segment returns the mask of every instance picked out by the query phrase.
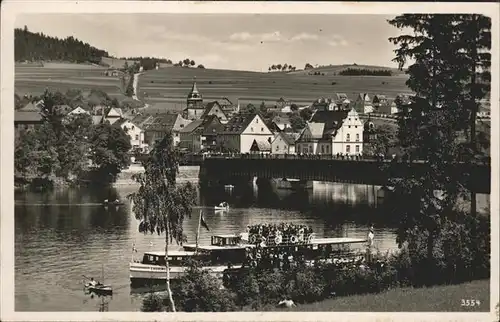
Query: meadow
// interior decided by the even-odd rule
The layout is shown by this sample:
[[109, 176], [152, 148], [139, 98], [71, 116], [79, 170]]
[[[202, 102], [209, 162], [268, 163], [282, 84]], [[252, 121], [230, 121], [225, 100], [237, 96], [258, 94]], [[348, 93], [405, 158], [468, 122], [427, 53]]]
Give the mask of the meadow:
[[105, 76], [106, 68], [94, 65], [86, 64], [54, 63], [45, 63], [43, 66], [26, 64], [16, 64], [15, 69], [15, 93], [20, 96], [27, 95], [35, 96], [40, 95], [47, 89], [51, 91], [59, 91], [63, 93], [70, 89], [77, 89], [83, 92], [88, 92], [92, 89], [99, 89], [105, 92], [111, 97], [115, 97], [120, 101], [127, 98], [123, 93], [121, 86], [121, 79], [117, 76]]
[[172, 67], [148, 71], [139, 76], [138, 97], [150, 105], [166, 103], [184, 103], [196, 76], [197, 86], [205, 101], [216, 100], [226, 97], [235, 103], [239, 99], [241, 104], [249, 104], [260, 105], [263, 101], [272, 106], [281, 97], [299, 105], [308, 105], [318, 98], [323, 97], [333, 97], [334, 93], [346, 93], [350, 99], [355, 99], [358, 93], [369, 93], [372, 97], [376, 94], [383, 94], [390, 98], [395, 98], [397, 94], [410, 92], [405, 84], [406, 75], [386, 76], [360, 76], [310, 75], [298, 73], [286, 73], [278, 72], [264, 73], [244, 71]]
[[[307, 312], [311, 311], [364, 312], [470, 312], [490, 312], [490, 280], [477, 280], [461, 284], [416, 288], [397, 288], [376, 294], [367, 294], [342, 297], [335, 298], [313, 303], [303, 304], [291, 309], [281, 309], [270, 307], [266, 310], [277, 311], [298, 311]], [[479, 301], [480, 305], [468, 306], [462, 305], [462, 299]]]

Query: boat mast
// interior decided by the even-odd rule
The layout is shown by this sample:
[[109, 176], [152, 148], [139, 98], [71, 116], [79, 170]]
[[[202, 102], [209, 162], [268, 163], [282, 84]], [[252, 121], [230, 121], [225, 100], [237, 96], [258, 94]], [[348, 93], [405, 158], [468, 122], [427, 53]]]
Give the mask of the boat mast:
[[199, 239], [200, 232], [201, 220], [202, 214], [202, 210], [200, 209], [198, 224], [197, 228], [196, 239], [196, 245], [195, 252], [197, 255], [198, 251]]

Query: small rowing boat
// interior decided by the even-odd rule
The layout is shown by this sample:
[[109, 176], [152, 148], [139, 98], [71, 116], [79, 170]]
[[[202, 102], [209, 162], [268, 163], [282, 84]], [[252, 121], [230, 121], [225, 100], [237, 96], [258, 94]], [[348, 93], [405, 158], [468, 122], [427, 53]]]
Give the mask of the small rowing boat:
[[104, 295], [104, 294], [108, 295], [113, 293], [112, 287], [110, 285], [106, 285], [100, 284], [93, 285], [90, 283], [85, 283], [85, 289], [90, 292], [97, 293], [95, 294], [100, 294]]
[[117, 199], [113, 201], [108, 201], [108, 199], [106, 199], [103, 201], [103, 205], [106, 206], [111, 206], [109, 205], [114, 206], [112, 205], [117, 206], [124, 205], [124, 202], [121, 201]]

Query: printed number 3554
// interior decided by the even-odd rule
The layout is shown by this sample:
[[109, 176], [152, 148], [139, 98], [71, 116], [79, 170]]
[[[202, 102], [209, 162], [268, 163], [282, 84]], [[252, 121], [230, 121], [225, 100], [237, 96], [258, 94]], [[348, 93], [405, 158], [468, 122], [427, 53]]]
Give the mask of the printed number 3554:
[[461, 299], [461, 306], [471, 307], [480, 306], [480, 301], [475, 299]]

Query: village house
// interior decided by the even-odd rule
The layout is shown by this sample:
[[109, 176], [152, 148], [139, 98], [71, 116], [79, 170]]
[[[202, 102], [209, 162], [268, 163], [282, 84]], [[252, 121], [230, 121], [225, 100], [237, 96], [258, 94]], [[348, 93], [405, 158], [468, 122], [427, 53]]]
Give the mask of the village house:
[[271, 142], [271, 154], [295, 154], [295, 142], [299, 135], [299, 133], [293, 133], [279, 132], [275, 134], [274, 138]]
[[203, 119], [211, 115], [216, 115], [223, 124], [227, 123], [229, 119], [228, 115], [224, 111], [221, 106], [217, 101], [213, 101], [213, 102], [208, 103], [205, 108], [204, 112], [201, 117], [201, 119]]
[[254, 140], [258, 142], [263, 141], [271, 142], [274, 135], [265, 123], [259, 113], [238, 113], [231, 118], [227, 124], [224, 124], [220, 133], [217, 137], [217, 145], [224, 146], [229, 150], [241, 153], [249, 153]]
[[90, 113], [81, 107], [79, 106], [75, 108], [68, 113], [68, 115], [72, 115], [85, 114], [90, 115]]
[[22, 130], [33, 129], [39, 126], [43, 123], [43, 119], [40, 113], [40, 109], [30, 102], [22, 108], [14, 111], [14, 121], [15, 133], [16, 137]]
[[373, 106], [371, 100], [371, 99], [368, 94], [369, 93], [359, 93], [354, 103], [354, 108], [358, 113], [363, 114], [368, 114], [373, 112]]
[[179, 145], [180, 141], [180, 131], [186, 126], [192, 122], [192, 121], [184, 119], [180, 114], [176, 113], [163, 113], [161, 114], [151, 115], [144, 126], [145, 136], [145, 140], [150, 146], [154, 145], [157, 141], [162, 139], [168, 132], [172, 133], [173, 142], [174, 146]]
[[380, 95], [378, 94], [373, 97], [372, 103], [375, 111], [378, 112], [380, 107], [385, 104], [387, 104], [387, 99], [385, 95]]
[[332, 111], [336, 109], [337, 109], [337, 105], [333, 99], [331, 98], [320, 98], [313, 102], [311, 106], [311, 108], [314, 112], [314, 110], [325, 111]]
[[198, 153], [205, 149], [214, 150], [217, 144], [216, 140], [217, 134], [222, 128], [222, 124], [216, 115], [209, 115], [204, 119], [196, 120], [190, 123], [181, 130], [180, 131], [180, 140], [179, 147], [186, 149], [190, 152]]
[[398, 108], [396, 102], [391, 100], [387, 100], [385, 103], [381, 104], [378, 108], [378, 112], [382, 114], [388, 115], [392, 115], [398, 113]]
[[350, 155], [360, 155], [363, 151], [363, 122], [359, 119], [359, 115], [354, 109], [344, 110], [339, 110], [333, 111], [316, 111], [313, 115], [310, 122], [309, 121], [296, 142], [296, 153], [333, 155], [337, 154]]
[[122, 108], [111, 107], [107, 113], [105, 115], [104, 119], [110, 123], [112, 125], [117, 121], [123, 118], [123, 113], [121, 109]]
[[126, 134], [130, 137], [130, 143], [133, 151], [143, 152], [147, 151], [148, 146], [145, 142], [144, 137], [144, 131], [130, 120], [122, 118], [113, 123], [112, 125], [123, 129]]
[[279, 128], [280, 131], [284, 131], [289, 128], [291, 128], [291, 124], [290, 119], [287, 115], [276, 115], [272, 120], [273, 123], [276, 124], [277, 128]]
[[275, 105], [276, 107], [277, 108], [281, 110], [291, 105], [291, 102], [282, 97], [279, 97], [281, 98], [277, 100]]
[[194, 80], [192, 88], [187, 97], [187, 107], [183, 111], [183, 115], [182, 115], [185, 119], [194, 120], [201, 119], [201, 118], [205, 111], [205, 108], [203, 104], [203, 100], [202, 96], [197, 87], [196, 80]]
[[399, 101], [401, 105], [407, 105], [411, 104], [410, 94], [400, 93], [396, 96], [395, 101]]
[[239, 112], [239, 103], [237, 104], [232, 103], [235, 102], [239, 102], [239, 98], [233, 98], [223, 97], [217, 101], [228, 118], [230, 118], [235, 114]]
[[333, 98], [336, 105], [339, 107], [347, 108], [349, 106], [350, 102], [350, 101], [346, 93], [335, 93]]

